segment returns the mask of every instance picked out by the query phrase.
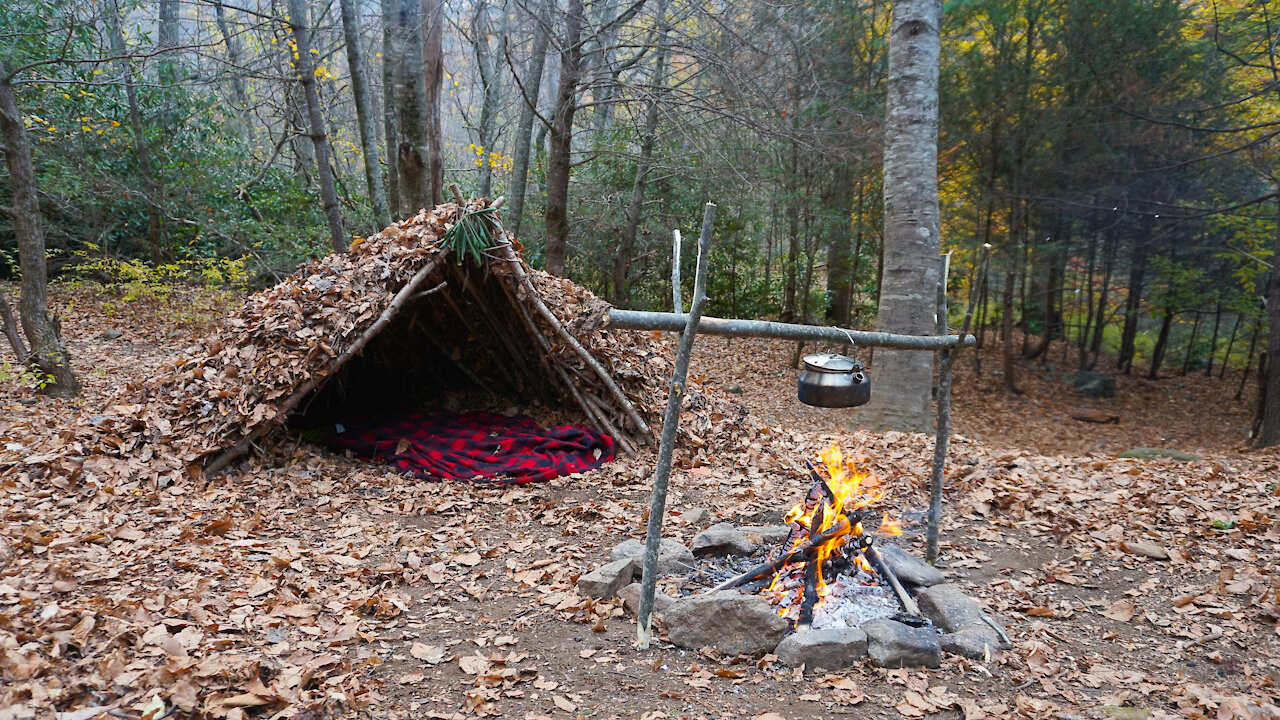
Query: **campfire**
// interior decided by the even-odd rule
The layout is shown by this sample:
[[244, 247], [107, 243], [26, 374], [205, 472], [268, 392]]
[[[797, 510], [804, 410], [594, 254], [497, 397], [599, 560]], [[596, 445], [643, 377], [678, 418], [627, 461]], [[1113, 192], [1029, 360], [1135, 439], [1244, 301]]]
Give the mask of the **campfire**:
[[[865, 656], [881, 667], [938, 667], [943, 651], [982, 660], [1011, 645], [1003, 627], [938, 570], [901, 547], [899, 523], [884, 509], [884, 489], [879, 479], [859, 470], [858, 462], [835, 445], [818, 454], [819, 465], [807, 465], [808, 492], [784, 514], [785, 525], [737, 526], [727, 522], [713, 523], [696, 534], [688, 546], [671, 539], [661, 540], [656, 567], [665, 589], [654, 596], [654, 607], [672, 644], [689, 650], [711, 646], [728, 655], [774, 653], [786, 665], [833, 669], [846, 667]], [[640, 562], [645, 545], [631, 538], [612, 548], [612, 561], [580, 576], [576, 584], [580, 593], [598, 598], [620, 597], [626, 611], [637, 613], [642, 592]]]
[[769, 554], [768, 561], [718, 585], [716, 591], [762, 584], [761, 590], [776, 606], [778, 615], [787, 619], [793, 628], [855, 626], [869, 619], [892, 616], [913, 625], [924, 625], [915, 603], [873, 544], [877, 536], [901, 536], [898, 522], [876, 506], [884, 495], [879, 478], [859, 471], [853, 458], [846, 458], [841, 448], [836, 444], [818, 453], [825, 474], [806, 459], [810, 488], [804, 499], [791, 508], [783, 518], [790, 530], [786, 540]]

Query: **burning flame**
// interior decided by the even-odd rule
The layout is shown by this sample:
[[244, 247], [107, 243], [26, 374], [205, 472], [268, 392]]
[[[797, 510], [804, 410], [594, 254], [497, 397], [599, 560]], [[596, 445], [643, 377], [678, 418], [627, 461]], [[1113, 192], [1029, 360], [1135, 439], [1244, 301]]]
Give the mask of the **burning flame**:
[[[813, 560], [820, 567], [838, 550], [855, 538], [867, 534], [861, 522], [856, 522], [850, 527], [848, 516], [858, 510], [872, 505], [882, 499], [884, 492], [878, 477], [859, 471], [854, 458], [846, 458], [840, 446], [835, 444], [817, 453], [825, 472], [825, 479], [816, 469], [809, 473], [815, 484], [807, 496], [789, 510], [783, 518], [793, 529], [789, 545], [783, 552], [793, 552], [812, 539], [822, 537]], [[794, 572], [805, 564], [797, 563], [776, 573], [766, 592], [771, 593], [779, 604], [778, 614], [785, 617], [793, 607], [797, 607], [804, 587], [794, 587]], [[877, 533], [902, 535], [899, 523], [885, 512]], [[847, 558], [849, 562], [864, 571], [874, 574], [873, 569], [861, 552], [854, 552]], [[831, 593], [831, 588], [819, 572], [817, 588], [819, 603]], [[789, 595], [794, 602], [783, 602]]]

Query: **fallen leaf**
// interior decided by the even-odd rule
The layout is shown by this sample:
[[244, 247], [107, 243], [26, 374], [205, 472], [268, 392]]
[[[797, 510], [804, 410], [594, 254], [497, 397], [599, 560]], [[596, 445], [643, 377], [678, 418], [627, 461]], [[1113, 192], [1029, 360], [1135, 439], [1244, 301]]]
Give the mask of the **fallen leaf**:
[[1127, 622], [1134, 617], [1137, 607], [1133, 602], [1121, 600], [1111, 604], [1108, 609], [1101, 614], [1107, 617], [1118, 621]]
[[439, 664], [443, 661], [444, 647], [437, 645], [430, 645], [416, 642], [411, 646], [410, 653], [411, 656], [428, 664], [433, 665]]

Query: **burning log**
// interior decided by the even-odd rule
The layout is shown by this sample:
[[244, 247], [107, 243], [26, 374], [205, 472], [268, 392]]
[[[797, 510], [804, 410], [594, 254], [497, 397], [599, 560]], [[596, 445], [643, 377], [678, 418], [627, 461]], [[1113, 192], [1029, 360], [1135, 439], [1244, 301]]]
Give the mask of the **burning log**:
[[824, 544], [842, 538], [852, 532], [853, 525], [848, 516], [842, 515], [831, 527], [806, 541], [794, 550], [760, 566], [716, 586], [711, 592], [715, 592], [740, 586], [776, 573], [785, 566], [800, 561], [808, 562], [812, 558], [816, 558], [818, 548]]
[[[807, 628], [812, 625], [814, 610], [818, 600], [818, 589], [822, 579], [822, 565], [824, 559], [821, 552], [815, 552], [813, 557], [806, 561], [804, 571], [804, 580], [802, 600], [796, 627]], [[825, 516], [825, 505], [819, 505], [812, 516], [811, 527], [822, 527]], [[810, 463], [811, 475], [817, 474]], [[826, 483], [822, 481], [821, 485], [825, 487]], [[849, 519], [843, 518], [846, 523]]]

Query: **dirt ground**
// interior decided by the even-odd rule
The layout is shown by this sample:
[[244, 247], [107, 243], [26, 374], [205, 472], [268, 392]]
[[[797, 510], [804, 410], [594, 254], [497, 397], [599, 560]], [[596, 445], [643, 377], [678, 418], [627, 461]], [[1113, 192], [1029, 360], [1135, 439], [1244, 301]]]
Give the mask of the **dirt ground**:
[[[116, 308], [107, 295], [59, 290], [64, 324], [87, 393], [77, 402], [44, 401], [10, 380], [0, 384], [0, 692], [0, 718], [184, 717], [561, 718], [804, 718], [819, 714], [874, 718], [1271, 718], [1280, 692], [1279, 451], [1244, 451], [1248, 408], [1232, 399], [1234, 383], [1195, 376], [1148, 381], [1120, 376], [1117, 398], [1091, 401], [1066, 386], [1071, 367], [1055, 348], [1048, 363], [1019, 365], [1020, 396], [1004, 395], [994, 348], [986, 348], [980, 377], [964, 353], [959, 358], [942, 559], [944, 572], [1006, 624], [1015, 646], [983, 663], [949, 656], [937, 670], [884, 670], [865, 665], [836, 673], [804, 674], [771, 658], [720, 657], [659, 642], [645, 652], [635, 648], [635, 624], [617, 605], [579, 597], [573, 583], [624, 538], [642, 538], [653, 452], [540, 485], [509, 487], [423, 483], [298, 442], [282, 442], [229, 475], [161, 488], [149, 486], [141, 462], [137, 482], [108, 487], [50, 472], [25, 449], [77, 412], [95, 412], [150, 375], [208, 327], [218, 309], [194, 298]], [[857, 430], [857, 411], [821, 411], [795, 403], [791, 345], [761, 341], [700, 339], [692, 370], [748, 406], [765, 425], [736, 445], [679, 454], [665, 528], [685, 542], [699, 529], [680, 514], [704, 507], [712, 523], [772, 520], [806, 490], [798, 463], [833, 442], [866, 456], [865, 467], [886, 482], [889, 503], [907, 522], [907, 544], [918, 543], [932, 440], [926, 436]], [[1133, 446], [1169, 447], [1201, 454], [1198, 462], [1121, 460], [1113, 455]], [[1095, 425], [1069, 419], [1081, 407], [1119, 414], [1119, 425]], [[1138, 542], [1160, 545], [1171, 559], [1153, 560], [1129, 551]], [[101, 339], [108, 327], [125, 332], [118, 340]]]

